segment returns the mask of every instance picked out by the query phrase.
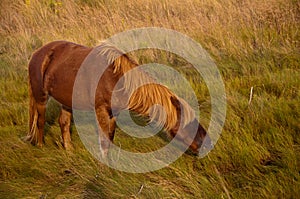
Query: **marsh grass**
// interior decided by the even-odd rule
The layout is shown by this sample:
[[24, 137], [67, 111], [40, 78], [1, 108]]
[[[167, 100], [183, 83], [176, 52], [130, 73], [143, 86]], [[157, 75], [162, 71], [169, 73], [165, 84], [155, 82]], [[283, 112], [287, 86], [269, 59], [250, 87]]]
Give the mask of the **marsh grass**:
[[[299, 126], [300, 109], [299, 100], [300, 76], [299, 65], [300, 61], [299, 40], [300, 4], [298, 0], [240, 1], [231, 0], [223, 1], [216, 0], [160, 1], [134, 1], [130, 0], [98, 1], [93, 0], [51, 1], [46, 0], [14, 1], [2, 0], [0, 4], [0, 156], [0, 198], [230, 198], [296, 198], [300, 191], [300, 147]], [[147, 26], [164, 27], [174, 29], [191, 37], [201, 44], [211, 54], [219, 68], [225, 83], [227, 98], [227, 118], [221, 137], [212, 152], [201, 160], [186, 154], [164, 169], [144, 174], [130, 174], [111, 169], [101, 164], [88, 153], [81, 142], [74, 126], [72, 135], [74, 150], [66, 151], [62, 149], [59, 127], [57, 123], [58, 108], [52, 101], [47, 114], [45, 146], [41, 149], [24, 142], [20, 139], [27, 134], [28, 109], [27, 64], [33, 51], [44, 44], [54, 40], [67, 40], [94, 47], [102, 40], [116, 33], [135, 28]], [[146, 50], [135, 54], [138, 60], [142, 63], [154, 61], [173, 66], [185, 75], [196, 92], [203, 115], [200, 119], [207, 128], [210, 115], [210, 101], [208, 91], [203, 81], [188, 68], [179, 69], [187, 63], [175, 56], [164, 52]], [[165, 139], [156, 137], [146, 145], [132, 139], [118, 129], [116, 133], [116, 143], [129, 150], [136, 150], [133, 145], [138, 143], [142, 150], [149, 150], [167, 143]], [[253, 97], [249, 105], [250, 87], [253, 87]]]

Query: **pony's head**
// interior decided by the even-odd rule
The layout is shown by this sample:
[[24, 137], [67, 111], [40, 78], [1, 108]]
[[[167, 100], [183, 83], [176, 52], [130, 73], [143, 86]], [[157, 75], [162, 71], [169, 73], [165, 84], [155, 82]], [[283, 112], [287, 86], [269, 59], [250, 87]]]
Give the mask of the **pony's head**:
[[191, 120], [185, 121], [186, 119], [184, 118], [186, 114], [183, 112], [189, 111], [191, 110], [184, 110], [186, 109], [186, 105], [184, 100], [175, 97], [171, 97], [171, 101], [174, 106], [176, 107], [177, 113], [177, 124], [171, 129], [169, 131], [172, 137], [174, 137], [186, 145], [188, 145], [191, 150], [195, 155], [199, 155], [200, 150], [201, 146], [205, 151], [210, 150], [213, 146], [212, 142], [209, 136], [206, 131], [198, 121], [195, 117]]

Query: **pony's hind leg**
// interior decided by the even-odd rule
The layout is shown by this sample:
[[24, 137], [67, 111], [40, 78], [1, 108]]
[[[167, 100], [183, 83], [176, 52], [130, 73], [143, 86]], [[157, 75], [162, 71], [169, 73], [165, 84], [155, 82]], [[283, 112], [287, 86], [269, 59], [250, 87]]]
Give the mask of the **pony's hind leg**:
[[63, 106], [62, 107], [61, 112], [59, 118], [59, 122], [61, 130], [63, 142], [63, 145], [67, 150], [72, 148], [71, 140], [70, 129], [71, 119], [72, 115], [72, 111], [69, 109]]
[[37, 126], [38, 130], [37, 141], [37, 146], [42, 147], [44, 142], [44, 130], [45, 120], [46, 104], [41, 104], [37, 103], [36, 105], [37, 111]]

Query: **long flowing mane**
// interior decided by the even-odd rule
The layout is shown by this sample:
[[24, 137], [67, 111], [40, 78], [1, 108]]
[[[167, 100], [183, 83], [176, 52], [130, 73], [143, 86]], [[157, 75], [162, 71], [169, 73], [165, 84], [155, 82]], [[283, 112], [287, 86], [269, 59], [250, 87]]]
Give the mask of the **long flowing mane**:
[[[122, 90], [124, 92], [129, 96], [130, 96], [128, 105], [128, 109], [133, 111], [141, 115], [149, 117], [149, 122], [155, 121], [157, 125], [162, 126], [167, 130], [173, 129], [177, 123], [179, 119], [181, 120], [183, 127], [195, 119], [195, 112], [186, 101], [176, 95], [168, 88], [156, 82], [154, 78], [140, 68], [137, 67], [139, 63], [123, 52], [107, 42], [103, 42], [99, 47], [99, 54], [105, 56], [109, 65], [113, 66], [113, 73], [117, 74], [120, 76], [124, 76], [124, 80]], [[171, 98], [178, 100], [180, 107], [176, 107], [172, 102]]]

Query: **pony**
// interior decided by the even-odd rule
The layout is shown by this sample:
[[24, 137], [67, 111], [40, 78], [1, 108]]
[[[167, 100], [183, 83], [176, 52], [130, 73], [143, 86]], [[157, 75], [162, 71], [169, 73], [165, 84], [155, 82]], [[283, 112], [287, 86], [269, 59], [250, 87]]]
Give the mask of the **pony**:
[[[97, 85], [94, 101], [87, 100], [75, 106], [72, 103], [73, 89], [76, 77], [82, 63], [94, 48], [81, 45], [66, 41], [54, 41], [43, 46], [34, 52], [29, 62], [28, 70], [29, 74], [29, 131], [26, 137], [26, 140], [37, 146], [43, 146], [44, 142], [44, 135], [45, 115], [47, 100], [51, 97], [61, 104], [61, 109], [58, 121], [60, 126], [62, 137], [62, 143], [65, 149], [72, 149], [70, 129], [72, 114], [72, 107], [84, 110], [94, 108], [98, 124], [102, 128], [99, 134], [100, 146], [100, 150], [103, 156], [107, 156], [110, 144], [113, 141], [116, 127], [116, 114], [112, 114], [126, 109], [134, 112], [149, 118], [149, 121], [155, 121], [162, 126], [172, 137], [176, 137], [181, 143], [186, 143], [193, 152], [198, 153], [205, 137], [210, 143], [210, 139], [205, 130], [198, 121], [193, 110], [186, 101], [176, 95], [169, 89], [161, 84], [149, 83], [136, 88], [139, 84], [152, 79], [147, 73], [141, 70], [137, 70], [133, 73], [126, 73], [138, 67], [138, 63], [132, 57], [106, 42], [101, 43], [97, 48], [98, 52], [107, 62], [108, 66], [103, 73]], [[121, 86], [118, 90], [119, 98], [112, 108], [112, 94], [115, 87], [122, 77]], [[190, 132], [196, 125], [196, 133], [193, 137]], [[130, 96], [128, 103], [124, 103], [123, 97]], [[165, 111], [156, 107], [157, 104], [161, 105]]]

